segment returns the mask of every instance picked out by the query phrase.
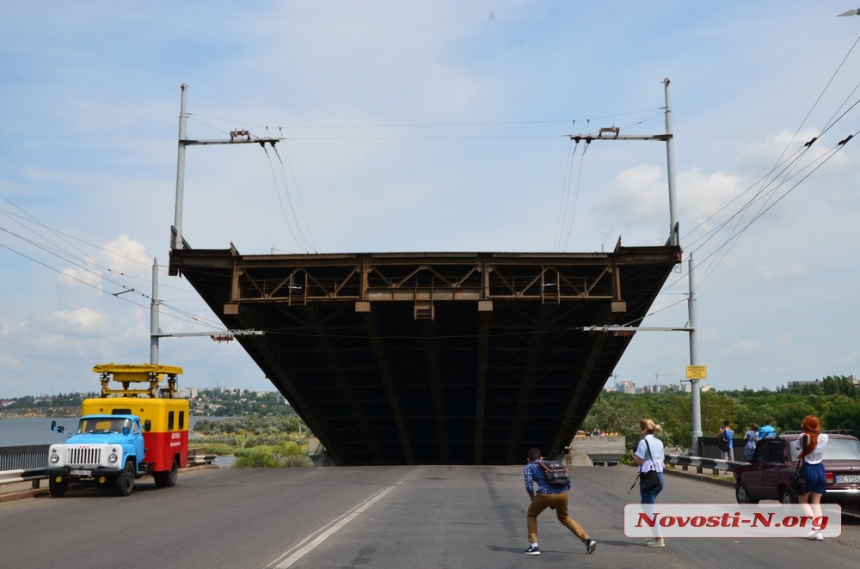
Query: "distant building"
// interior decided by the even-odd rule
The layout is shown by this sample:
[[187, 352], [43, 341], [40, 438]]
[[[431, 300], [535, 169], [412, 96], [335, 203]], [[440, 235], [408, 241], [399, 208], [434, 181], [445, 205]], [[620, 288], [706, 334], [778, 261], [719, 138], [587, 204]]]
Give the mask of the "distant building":
[[635, 382], [627, 380], [617, 382], [616, 387], [616, 391], [629, 394], [636, 394], [636, 386]]
[[181, 388], [179, 391], [179, 397], [187, 399], [196, 399], [199, 394], [199, 389], [195, 387], [190, 388]]
[[660, 384], [656, 385], [648, 385], [644, 386], [641, 390], [642, 393], [654, 393], [658, 394], [674, 392], [679, 392], [683, 391], [683, 386], [676, 384]]

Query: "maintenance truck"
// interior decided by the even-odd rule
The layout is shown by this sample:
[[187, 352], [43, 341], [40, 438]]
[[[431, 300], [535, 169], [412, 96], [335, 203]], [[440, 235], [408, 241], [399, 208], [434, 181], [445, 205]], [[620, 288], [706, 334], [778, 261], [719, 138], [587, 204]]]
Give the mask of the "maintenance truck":
[[[188, 434], [189, 402], [179, 397], [177, 378], [182, 372], [180, 367], [151, 364], [102, 364], [94, 366], [93, 371], [100, 374], [101, 390], [100, 397], [85, 399], [82, 404], [82, 414], [74, 434], [67, 433], [64, 427], [52, 422], [52, 430], [70, 437], [63, 443], [50, 445], [47, 472], [50, 494], [55, 497], [63, 497], [72, 481], [94, 482], [98, 487], [114, 489], [118, 496], [127, 496], [132, 492], [136, 479], [152, 474], [157, 488], [170, 487], [176, 485], [179, 468], [188, 466]], [[111, 387], [112, 381], [122, 387]]]

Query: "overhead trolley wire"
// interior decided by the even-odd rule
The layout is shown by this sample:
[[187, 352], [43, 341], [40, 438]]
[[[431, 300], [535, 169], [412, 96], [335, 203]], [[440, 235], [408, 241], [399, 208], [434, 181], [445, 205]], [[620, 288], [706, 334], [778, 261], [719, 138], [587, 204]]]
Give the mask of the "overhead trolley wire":
[[[283, 171], [283, 164], [278, 154], [278, 159], [281, 164], [281, 172], [284, 183], [284, 192], [286, 195], [295, 225], [295, 232], [292, 224], [287, 217], [278, 184], [272, 159], [264, 144], [263, 149], [268, 159], [274, 185], [278, 201], [286, 225], [295, 242], [302, 248], [307, 250], [309, 242], [305, 237], [298, 222], [290, 193], [286, 183], [285, 175]], [[297, 230], [301, 240], [295, 235]], [[277, 155], [277, 150], [273, 148]]]
[[[71, 243], [70, 239], [138, 264], [146, 265], [140, 261], [102, 247], [92, 244], [46, 225], [3, 196], [0, 196], [28, 217], [25, 221], [35, 223], [44, 228], [80, 252], [80, 257], [51, 242], [40, 242], [1, 227], [0, 231], [57, 258], [118, 288], [117, 292], [111, 292], [93, 283], [69, 273], [67, 270], [58, 269], [23, 252], [7, 245], [0, 244], [5, 249], [70, 279], [90, 287], [102, 293], [142, 307], [147, 306], [121, 296], [129, 292], [151, 301], [151, 296], [138, 290], [124, 279], [137, 280], [152, 285], [151, 280], [116, 270], [97, 262], [82, 249]], [[196, 324], [201, 324], [203, 319], [164, 301], [159, 301], [162, 306], [185, 317], [173, 316], [175, 318]], [[21, 216], [5, 210], [0, 210], [9, 217], [19, 217], [18, 224], [24, 226]], [[219, 323], [210, 319], [206, 325], [212, 327], [224, 327]], [[177, 287], [167, 286], [172, 289], [181, 290]], [[41, 238], [45, 237], [36, 233]]]
[[[759, 189], [748, 202], [727, 220], [711, 231], [693, 241], [693, 244], [705, 239], [694, 251], [700, 249], [713, 237], [734, 220], [734, 228], [724, 242], [712, 253], [706, 256], [704, 261], [719, 255], [705, 271], [705, 277], [698, 280], [697, 288], [703, 284], [738, 241], [740, 236], [755, 222], [825, 163], [839, 150], [858, 133], [850, 134], [827, 152], [801, 168], [798, 175], [819, 162], [815, 167], [781, 195], [777, 193], [782, 186], [796, 176], [793, 171], [800, 161], [818, 140], [859, 104], [860, 100], [856, 101], [840, 114], [843, 107], [860, 86], [859, 82], [832, 115], [818, 135], [808, 141], [785, 160], [782, 159], [818, 105], [860, 40], [859, 35], [843, 58], [770, 170], [755, 183], [706, 220], [693, 229], [692, 233], [754, 187], [761, 184]], [[759, 203], [759, 208], [750, 221], [741, 227], [743, 219], [755, 203]]]
[[[439, 127], [482, 126], [502, 126], [525, 125], [554, 124], [567, 124], [574, 120], [600, 120], [650, 112], [656, 109], [650, 108], [642, 110], [595, 117], [588, 119], [536, 120], [528, 121], [481, 121], [438, 123], [399, 123], [352, 125], [282, 125], [275, 128], [295, 130], [300, 129], [363, 129], [386, 128], [416, 128]], [[256, 124], [246, 121], [241, 121], [197, 114], [193, 115], [189, 114], [189, 117], [195, 116], [237, 124], [266, 128], [271, 125]]]

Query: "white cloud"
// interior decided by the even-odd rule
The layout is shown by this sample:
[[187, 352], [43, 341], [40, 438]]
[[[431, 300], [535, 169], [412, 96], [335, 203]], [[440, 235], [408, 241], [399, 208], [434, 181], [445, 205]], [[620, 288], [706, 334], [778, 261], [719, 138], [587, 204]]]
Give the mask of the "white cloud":
[[109, 319], [106, 315], [100, 314], [87, 307], [83, 307], [72, 311], [57, 311], [53, 313], [56, 330], [68, 333], [77, 333], [85, 335], [100, 335], [106, 333]]

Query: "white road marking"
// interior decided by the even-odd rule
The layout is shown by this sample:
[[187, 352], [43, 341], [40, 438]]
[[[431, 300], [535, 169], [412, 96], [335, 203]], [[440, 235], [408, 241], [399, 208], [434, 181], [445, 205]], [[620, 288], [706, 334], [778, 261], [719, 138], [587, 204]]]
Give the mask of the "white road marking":
[[391, 486], [382, 490], [369, 498], [364, 502], [346, 514], [334, 525], [311, 541], [311, 542], [297, 550], [289, 550], [282, 555], [282, 557], [288, 555], [293, 552], [288, 558], [273, 566], [277, 569], [284, 569], [289, 567], [306, 554], [325, 541], [326, 539], [369, 508], [396, 487]]

